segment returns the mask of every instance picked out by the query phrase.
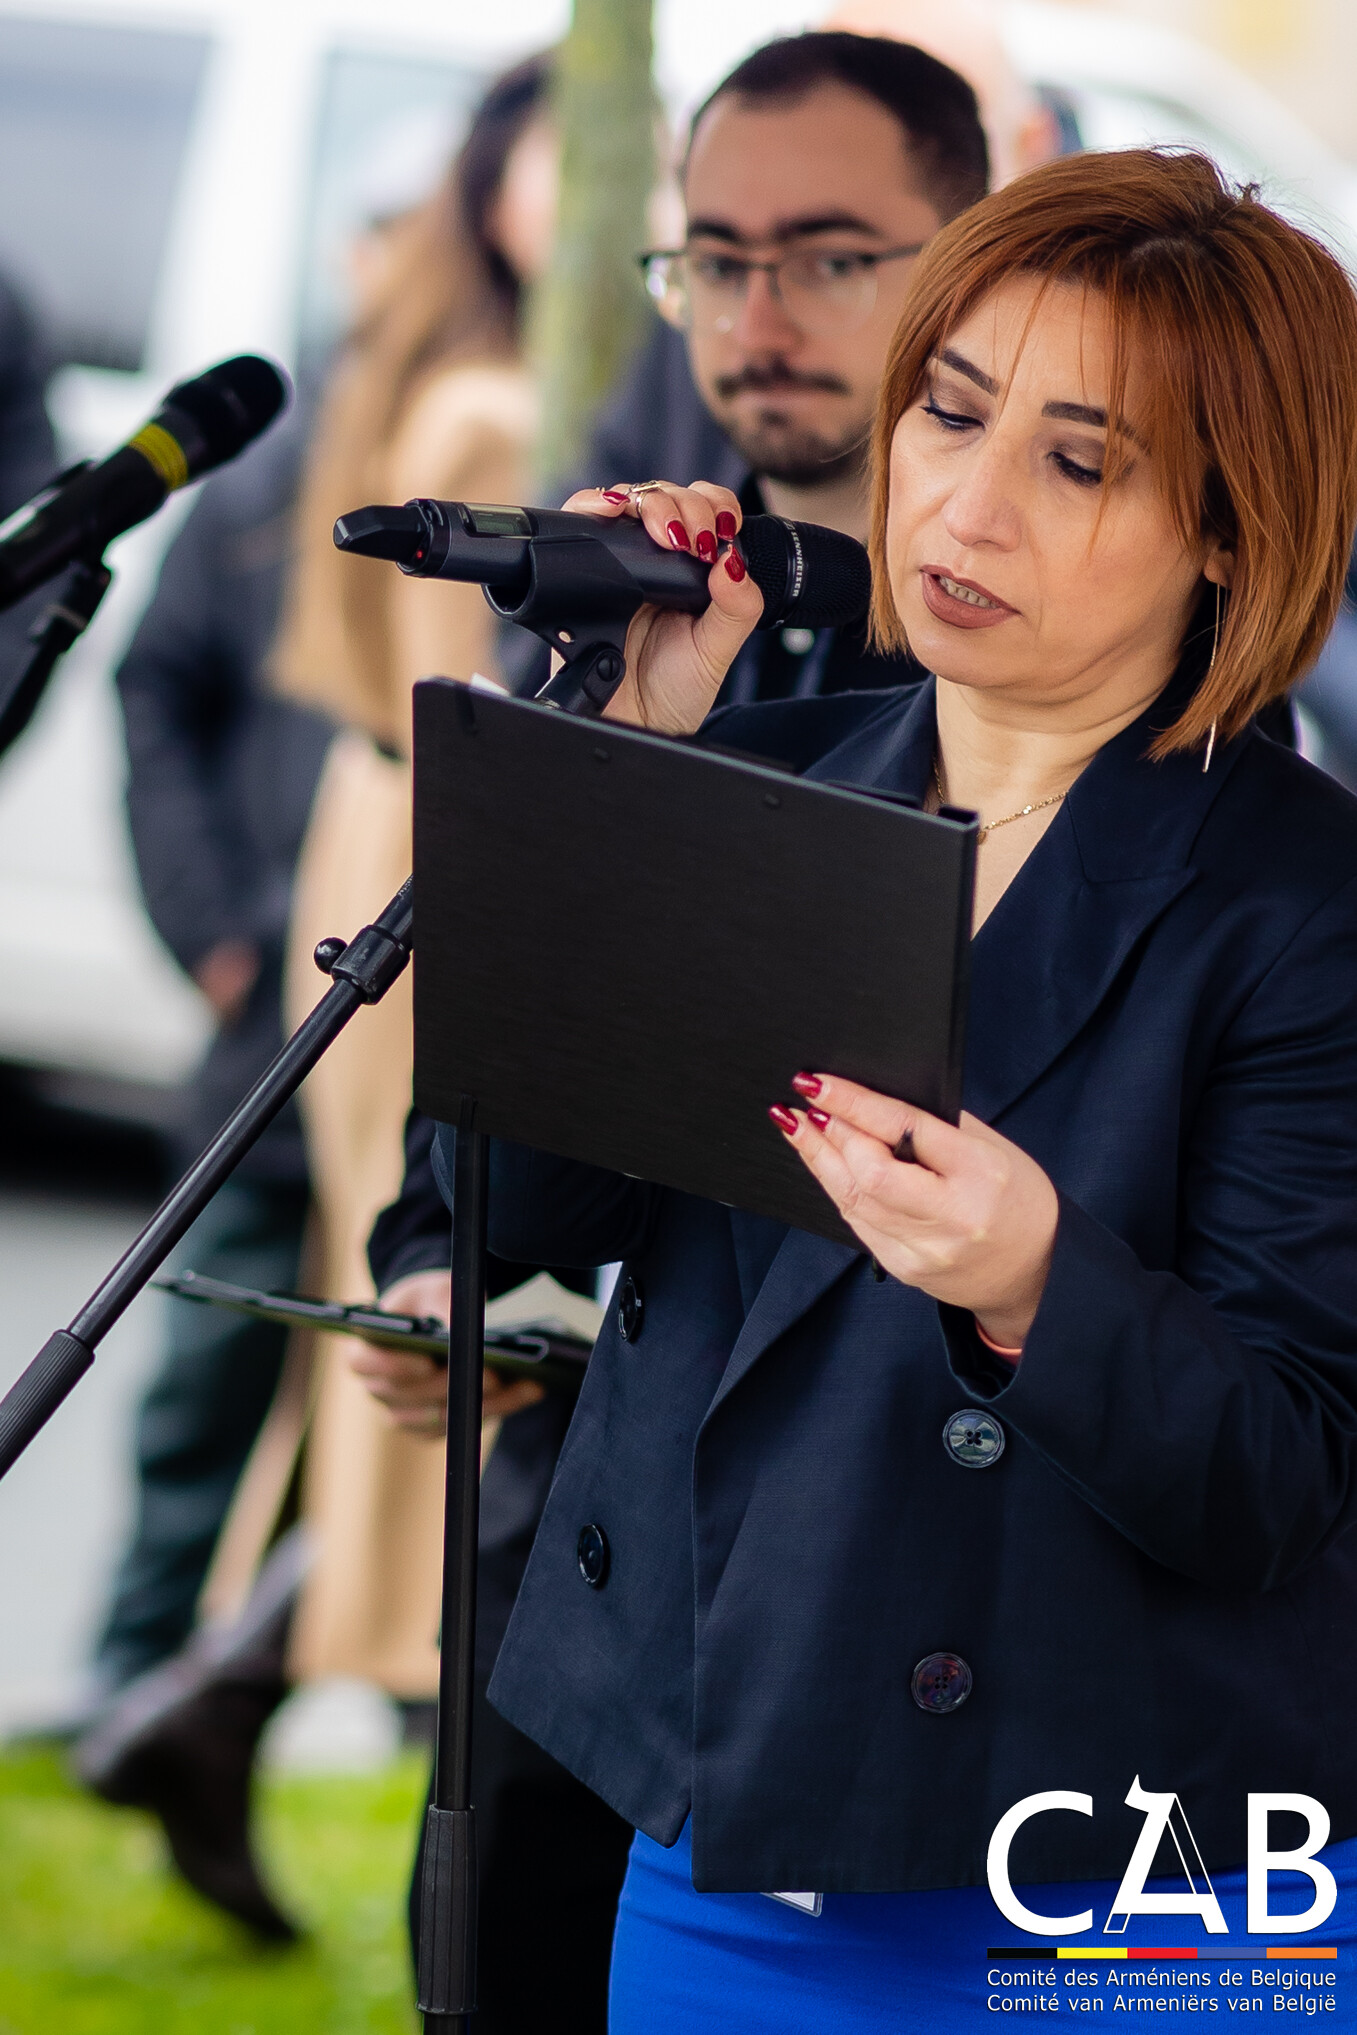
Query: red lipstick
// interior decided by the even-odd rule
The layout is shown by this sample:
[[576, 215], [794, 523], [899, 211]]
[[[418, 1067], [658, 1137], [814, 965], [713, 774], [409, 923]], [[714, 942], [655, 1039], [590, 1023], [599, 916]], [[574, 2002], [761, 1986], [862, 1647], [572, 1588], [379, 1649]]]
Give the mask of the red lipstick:
[[924, 603], [937, 618], [954, 626], [970, 629], [995, 627], [1017, 612], [979, 583], [962, 576], [948, 573], [938, 566], [926, 565], [920, 569]]

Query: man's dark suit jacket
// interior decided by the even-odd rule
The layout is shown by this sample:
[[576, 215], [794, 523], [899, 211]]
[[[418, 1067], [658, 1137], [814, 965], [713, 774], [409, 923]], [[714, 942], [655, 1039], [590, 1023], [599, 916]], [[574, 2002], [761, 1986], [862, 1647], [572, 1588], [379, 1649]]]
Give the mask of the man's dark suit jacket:
[[[490, 1246], [503, 1257], [591, 1264], [623, 1257], [645, 1300], [639, 1333], [628, 1343], [612, 1309], [584, 1387], [490, 1692], [494, 1704], [641, 1829], [668, 1845], [691, 1811], [695, 1884], [704, 1889], [906, 1890], [983, 1882], [989, 1832], [1018, 1798], [1053, 1789], [1091, 1793], [1096, 1813], [1038, 1815], [1012, 1849], [1014, 1881], [1122, 1875], [1142, 1817], [1122, 1806], [1130, 1784], [1178, 1793], [1209, 1867], [1243, 1859], [1247, 1792], [1294, 1789], [1328, 1805], [1335, 1839], [1357, 1833], [1357, 816], [1349, 794], [1253, 729], [1215, 751], [1151, 763], [1144, 752], [1177, 703], [1167, 697], [1094, 759], [975, 941], [965, 1105], [1035, 1156], [1062, 1195], [1058, 1235], [1045, 1294], [1016, 1374], [983, 1349], [969, 1316], [874, 1273], [862, 1254], [651, 1185], [500, 1145], [494, 1159]], [[923, 795], [936, 742], [932, 682], [901, 692], [730, 709], [707, 724], [712, 738], [823, 777]], [[974, 1692], [949, 1714], [928, 1714], [910, 1696], [915, 1664], [938, 1650], [965, 1658]], [[1007, 1447], [991, 1468], [963, 1468], [942, 1444], [949, 1415], [978, 1406], [1000, 1423]], [[815, 935], [788, 900], [788, 931], [815, 967]]]
[[[177, 1133], [185, 1161], [200, 1149], [279, 1049], [282, 966], [293, 874], [332, 726], [322, 716], [276, 696], [264, 669], [277, 624], [292, 537], [292, 513], [305, 435], [303, 421], [294, 413], [208, 482], [164, 558], [157, 589], [117, 674], [128, 756], [127, 809], [143, 896], [156, 930], [186, 973], [227, 937], [249, 940], [263, 956], [260, 974], [240, 1018], [218, 1029], [186, 1095]], [[306, 1165], [299, 1118], [289, 1103], [242, 1162], [241, 1172], [256, 1179], [305, 1183]]]

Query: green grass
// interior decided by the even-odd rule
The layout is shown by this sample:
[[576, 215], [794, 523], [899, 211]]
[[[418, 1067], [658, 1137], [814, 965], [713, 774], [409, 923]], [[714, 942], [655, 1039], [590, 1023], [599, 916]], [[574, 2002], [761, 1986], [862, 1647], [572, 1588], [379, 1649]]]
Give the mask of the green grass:
[[427, 1769], [416, 1756], [372, 1777], [269, 1779], [262, 1789], [260, 1847], [267, 1873], [281, 1903], [308, 1931], [306, 1942], [284, 1951], [266, 1949], [194, 1895], [170, 1871], [157, 1824], [136, 1812], [105, 1809], [70, 1784], [58, 1755], [45, 1749], [0, 1751], [0, 2035], [333, 2035], [411, 2035], [415, 2027], [404, 1928], [404, 1896]]

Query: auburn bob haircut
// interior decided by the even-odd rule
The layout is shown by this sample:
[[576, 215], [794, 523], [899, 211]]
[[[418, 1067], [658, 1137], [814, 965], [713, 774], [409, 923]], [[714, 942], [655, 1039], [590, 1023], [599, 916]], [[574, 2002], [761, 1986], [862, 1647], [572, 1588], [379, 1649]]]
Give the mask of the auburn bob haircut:
[[[1181, 717], [1157, 739], [1153, 754], [1199, 745], [1215, 722], [1222, 739], [1239, 732], [1264, 703], [1284, 693], [1313, 663], [1338, 611], [1357, 515], [1357, 295], [1331, 252], [1260, 203], [1254, 189], [1231, 190], [1212, 161], [1199, 154], [1140, 149], [1065, 157], [1009, 183], [946, 226], [919, 259], [885, 372], [873, 441], [873, 630], [882, 647], [903, 648], [906, 640], [886, 573], [885, 542], [890, 449], [898, 420], [922, 390], [928, 366], [954, 327], [996, 287], [1021, 274], [1094, 292], [1105, 306], [1111, 334], [1109, 417], [1125, 415], [1128, 373], [1136, 364], [1137, 428], [1151, 450], [1157, 481], [1185, 547], [1215, 536], [1235, 554], [1233, 585], [1223, 608], [1215, 658]], [[1184, 642], [1204, 643], [1203, 668], [1214, 639], [1215, 589], [1207, 584]], [[1119, 462], [1111, 442], [1104, 485], [1114, 486]]]

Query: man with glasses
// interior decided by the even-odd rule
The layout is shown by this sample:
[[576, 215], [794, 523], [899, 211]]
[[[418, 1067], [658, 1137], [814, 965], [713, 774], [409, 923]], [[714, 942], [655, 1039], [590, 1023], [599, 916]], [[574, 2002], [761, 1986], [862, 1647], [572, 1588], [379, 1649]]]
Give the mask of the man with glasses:
[[[664, 321], [601, 420], [580, 486], [664, 476], [684, 483], [702, 477], [735, 488], [747, 515], [767, 511], [867, 537], [866, 455], [877, 389], [915, 258], [935, 231], [985, 193], [987, 145], [970, 85], [937, 58], [889, 37], [823, 31], [772, 42], [746, 59], [711, 94], [694, 118], [679, 179], [688, 223], [682, 242], [639, 257], [647, 289]], [[869, 652], [862, 629], [817, 632], [791, 628], [752, 638], [726, 679], [720, 703], [898, 684], [910, 674], [906, 663]], [[501, 658], [521, 689], [532, 691], [540, 660], [533, 639], [510, 627]]]
[[[666, 323], [682, 335], [691, 377], [714, 431], [705, 443], [667, 445], [653, 426], [683, 404], [671, 350], [663, 364], [670, 401], [655, 401], [653, 363], [642, 361], [632, 388], [600, 429], [591, 479], [712, 478], [737, 488], [746, 514], [764, 510], [867, 537], [866, 453], [879, 380], [917, 256], [936, 230], [985, 193], [987, 149], [972, 89], [958, 74], [923, 51], [892, 39], [833, 32], [790, 37], [755, 52], [721, 83], [696, 114], [680, 178], [688, 226], [682, 244], [640, 257], [647, 288]], [[816, 693], [901, 682], [902, 665], [867, 651], [862, 631], [787, 630], [753, 638], [726, 681], [721, 701]], [[682, 469], [683, 453], [718, 458], [717, 468]]]

